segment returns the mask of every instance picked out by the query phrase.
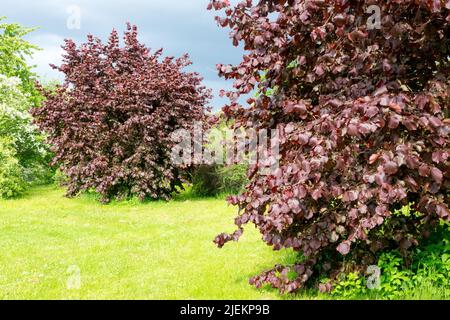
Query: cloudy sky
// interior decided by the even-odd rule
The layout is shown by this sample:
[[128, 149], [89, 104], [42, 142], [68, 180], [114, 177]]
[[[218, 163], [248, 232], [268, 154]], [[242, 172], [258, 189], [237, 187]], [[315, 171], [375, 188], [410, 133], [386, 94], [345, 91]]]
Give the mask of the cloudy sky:
[[[165, 48], [165, 55], [178, 56], [188, 52], [194, 65], [189, 69], [199, 72], [204, 78], [204, 84], [215, 91], [215, 97], [210, 104], [217, 110], [227, 101], [218, 97], [217, 92], [222, 88], [227, 89], [231, 87], [231, 83], [224, 81], [218, 77], [215, 67], [216, 63], [230, 63], [235, 64], [239, 62], [243, 53], [240, 49], [233, 47], [228, 37], [228, 30], [218, 27], [214, 19], [214, 12], [205, 10], [209, 0], [52, 0], [23, 0], [1, 1], [0, 16], [6, 16], [8, 22], [17, 22], [29, 27], [40, 27], [27, 37], [29, 41], [41, 47], [42, 51], [36, 53], [31, 62], [36, 65], [36, 72], [45, 79], [62, 79], [62, 75], [48, 67], [49, 63], [59, 64], [61, 60], [61, 46], [65, 38], [70, 38], [79, 43], [85, 41], [87, 34], [92, 34], [105, 40], [113, 27], [123, 32], [127, 21], [137, 25], [139, 29], [140, 40], [152, 49]], [[80, 18], [79, 29], [76, 18], [79, 14]]]

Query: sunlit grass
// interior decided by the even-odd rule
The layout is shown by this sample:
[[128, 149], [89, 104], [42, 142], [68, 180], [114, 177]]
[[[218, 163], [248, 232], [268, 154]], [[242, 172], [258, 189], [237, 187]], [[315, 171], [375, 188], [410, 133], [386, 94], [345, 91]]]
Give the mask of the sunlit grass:
[[[236, 209], [227, 205], [223, 198], [200, 199], [194, 197], [187, 191], [170, 202], [154, 202], [140, 203], [134, 200], [106, 205], [99, 204], [93, 194], [71, 199], [65, 198], [63, 189], [47, 186], [32, 189], [27, 195], [15, 200], [0, 200], [0, 299], [329, 299], [330, 295], [324, 295], [310, 289], [294, 296], [278, 294], [276, 290], [267, 288], [258, 290], [248, 284], [248, 279], [278, 263], [289, 264], [295, 262], [295, 254], [288, 250], [276, 252], [262, 242], [257, 231], [249, 226], [239, 242], [227, 244], [223, 249], [216, 248], [212, 241], [218, 233], [234, 231], [233, 225]], [[439, 299], [448, 297], [448, 293], [432, 286], [424, 286], [404, 297], [408, 299]], [[67, 287], [75, 275], [74, 270], [80, 270], [80, 289]], [[359, 299], [378, 299], [374, 291], [370, 296], [363, 296]]]
[[[192, 199], [181, 197], [171, 202], [152, 202], [141, 204], [134, 201], [101, 205], [91, 196], [69, 199], [63, 197], [64, 191], [53, 187], [39, 187], [20, 199], [6, 201], [0, 200], [0, 298], [7, 299], [196, 299], [271, 299], [280, 298], [274, 290], [257, 290], [248, 284], [248, 278], [278, 263], [294, 257], [291, 252], [274, 252], [262, 242], [256, 230], [248, 229], [240, 242], [230, 244], [218, 250], [211, 240], [222, 231], [233, 231], [233, 219], [236, 212], [221, 199]], [[67, 282], [72, 274], [67, 269], [73, 265], [80, 269], [81, 289], [68, 290]]]

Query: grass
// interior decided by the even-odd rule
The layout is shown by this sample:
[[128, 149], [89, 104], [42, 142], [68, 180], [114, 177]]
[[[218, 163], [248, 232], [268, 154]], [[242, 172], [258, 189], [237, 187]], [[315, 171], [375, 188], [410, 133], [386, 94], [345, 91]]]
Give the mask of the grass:
[[[249, 278], [278, 263], [294, 263], [296, 254], [287, 250], [276, 252], [262, 242], [257, 231], [249, 226], [239, 242], [230, 243], [220, 250], [211, 241], [219, 232], [232, 231], [235, 208], [229, 207], [223, 199], [195, 199], [188, 191], [169, 202], [154, 202], [140, 203], [132, 201], [102, 205], [91, 194], [72, 199], [64, 198], [64, 190], [51, 186], [32, 188], [25, 197], [13, 200], [0, 200], [0, 299], [318, 299], [331, 298], [312, 291], [306, 291], [294, 296], [283, 296], [268, 288], [259, 290], [247, 284]], [[412, 294], [408, 294], [404, 299], [433, 299], [448, 298], [448, 292], [439, 288], [424, 286]], [[378, 299], [377, 294], [359, 297], [359, 299]], [[79, 289], [76, 280], [79, 272]]]
[[[280, 298], [274, 290], [257, 290], [248, 284], [248, 278], [278, 263], [294, 258], [293, 254], [286, 251], [274, 252], [262, 242], [256, 230], [247, 230], [240, 242], [230, 244], [222, 249], [217, 249], [211, 240], [220, 232], [233, 230], [233, 218], [236, 210], [220, 199], [188, 199], [181, 197], [169, 203], [161, 202], [137, 203], [132, 201], [101, 206], [93, 197], [85, 196], [74, 199], [65, 199], [63, 190], [46, 186], [32, 189], [25, 197], [14, 200], [0, 200], [0, 299], [273, 299]], [[80, 269], [80, 289], [69, 289], [67, 284]]]

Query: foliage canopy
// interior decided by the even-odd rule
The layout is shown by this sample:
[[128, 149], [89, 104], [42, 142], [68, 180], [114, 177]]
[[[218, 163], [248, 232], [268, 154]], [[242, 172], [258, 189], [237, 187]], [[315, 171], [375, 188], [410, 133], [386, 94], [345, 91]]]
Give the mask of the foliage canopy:
[[[285, 292], [296, 291], [318, 273], [329, 273], [332, 280], [343, 270], [362, 268], [375, 263], [377, 255], [382, 249], [399, 248], [404, 255], [432, 230], [440, 219], [450, 221], [448, 192], [450, 171], [448, 166], [450, 89], [449, 85], [450, 63], [450, 0], [432, 0], [359, 1], [345, 0], [289, 0], [243, 1], [233, 7], [228, 0], [211, 1], [209, 9], [225, 10], [225, 16], [215, 18], [222, 27], [229, 27], [234, 45], [242, 43], [247, 52], [238, 66], [218, 65], [220, 75], [227, 79], [234, 79], [234, 90], [225, 94], [232, 100], [223, 110], [236, 126], [247, 128], [278, 128], [280, 132], [280, 167], [270, 175], [258, 175], [261, 163], [250, 170], [250, 183], [244, 194], [228, 199], [241, 210], [236, 222], [238, 229], [234, 234], [220, 234], [215, 241], [220, 247], [229, 240], [237, 240], [242, 233], [244, 224], [252, 222], [259, 228], [265, 242], [275, 249], [292, 248], [301, 253], [303, 259], [293, 266], [278, 266], [250, 280], [258, 287], [267, 283]], [[381, 14], [381, 29], [370, 29], [366, 24], [368, 8], [378, 4]], [[244, 108], [237, 99], [255, 89], [263, 94], [248, 100], [250, 107]], [[410, 203], [413, 215], [392, 214], [395, 210]]]
[[162, 49], [153, 53], [138, 41], [137, 27], [128, 25], [124, 38], [124, 47], [120, 46], [117, 31], [113, 30], [106, 44], [89, 34], [88, 42], [78, 46], [71, 40], [66, 40], [63, 64], [55, 68], [65, 74], [65, 83], [54, 92], [44, 92], [46, 99], [42, 107], [33, 109], [33, 114], [39, 127], [48, 134], [50, 143], [54, 146], [55, 155], [54, 163], [58, 163], [68, 179], [68, 195], [73, 196], [81, 191], [94, 189], [102, 195], [103, 201], [135, 195], [141, 199], [150, 198], [169, 198], [177, 186], [181, 186], [181, 171], [171, 162], [170, 152], [174, 143], [170, 133], [178, 129], [190, 129], [195, 121], [201, 121], [204, 117], [210, 93], [201, 83], [201, 79], [197, 73], [188, 73], [181, 70], [190, 64], [187, 55], [177, 59], [170, 57], [162, 58]]

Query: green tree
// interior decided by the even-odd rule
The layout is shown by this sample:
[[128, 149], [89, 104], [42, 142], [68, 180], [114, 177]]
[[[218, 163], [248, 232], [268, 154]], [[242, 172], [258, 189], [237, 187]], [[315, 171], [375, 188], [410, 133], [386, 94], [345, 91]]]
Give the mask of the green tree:
[[51, 174], [51, 170], [48, 165], [50, 155], [44, 142], [44, 138], [32, 123], [32, 118], [29, 112], [31, 107], [38, 106], [42, 98], [36, 85], [37, 77], [32, 71], [32, 66], [27, 65], [27, 58], [32, 56], [37, 47], [24, 40], [23, 37], [35, 29], [25, 28], [17, 24], [1, 23], [5, 19], [0, 17], [0, 139], [1, 143], [0, 152], [0, 169], [1, 173], [0, 180], [0, 197], [13, 197], [24, 191], [27, 184], [32, 183], [47, 181]]
[[40, 49], [22, 38], [37, 28], [27, 28], [15, 23], [4, 23], [5, 17], [0, 17], [0, 74], [10, 77], [18, 77], [21, 81], [20, 87], [24, 93], [28, 93], [30, 101], [36, 106], [40, 100], [40, 95], [36, 88], [35, 83], [37, 79], [35, 74], [32, 70], [33, 66], [29, 66], [26, 61], [27, 57], [31, 57], [34, 52]]
[[7, 77], [0, 74], [0, 137], [9, 139], [16, 151], [16, 154], [20, 164], [25, 167], [32, 166], [34, 163], [42, 161], [46, 153], [44, 145], [43, 138], [34, 125], [32, 125], [32, 118], [28, 111], [30, 106], [29, 96], [21, 91], [21, 82], [19, 78], [13, 77]]

